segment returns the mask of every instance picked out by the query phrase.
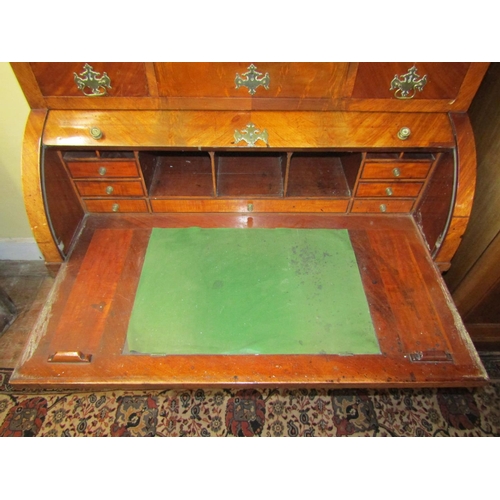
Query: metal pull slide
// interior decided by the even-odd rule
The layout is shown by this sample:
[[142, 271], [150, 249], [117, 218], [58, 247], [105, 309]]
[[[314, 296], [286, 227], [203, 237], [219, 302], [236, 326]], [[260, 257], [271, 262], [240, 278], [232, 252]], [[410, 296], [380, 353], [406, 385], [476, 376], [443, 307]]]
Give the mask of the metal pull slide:
[[120, 208], [119, 204], [117, 203], [116, 203], [112, 205], [112, 211], [114, 212], [118, 212]]
[[398, 177], [402, 174], [401, 173], [399, 168], [395, 168], [392, 170], [394, 177]]
[[48, 358], [48, 362], [78, 363], [87, 363], [91, 362], [92, 356], [91, 354], [85, 354], [80, 351], [59, 351], [52, 355]]
[[[99, 73], [95, 72], [89, 64], [84, 64], [84, 71], [80, 74], [74, 73], [74, 80], [78, 88], [85, 96], [94, 97], [103, 96], [107, 94], [107, 89], [112, 88], [110, 78], [105, 71], [100, 77]], [[92, 91], [89, 93], [84, 90], [87, 87]]]
[[381, 212], [384, 213], [387, 211], [387, 207], [386, 204], [381, 204], [380, 207], [379, 206]]
[[419, 351], [408, 354], [410, 361], [415, 362], [452, 362], [453, 360], [451, 354], [445, 351], [431, 350], [427, 351]]
[[248, 67], [248, 71], [241, 76], [237, 72], [235, 79], [236, 90], [243, 86], [247, 87], [249, 94], [253, 95], [256, 93], [256, 89], [260, 86], [262, 86], [267, 90], [269, 90], [269, 86], [270, 80], [269, 74], [262, 75], [262, 73], [258, 72], [256, 67], [252, 64]]
[[427, 74], [421, 77], [417, 74], [417, 70], [416, 66], [412, 66], [406, 74], [399, 76], [395, 75], [391, 83], [390, 91], [395, 90], [394, 97], [404, 100], [413, 98], [417, 91], [421, 92], [426, 84], [427, 82]]
[[390, 196], [394, 195], [393, 194], [393, 191], [391, 187], [387, 187], [385, 190], [387, 195]]

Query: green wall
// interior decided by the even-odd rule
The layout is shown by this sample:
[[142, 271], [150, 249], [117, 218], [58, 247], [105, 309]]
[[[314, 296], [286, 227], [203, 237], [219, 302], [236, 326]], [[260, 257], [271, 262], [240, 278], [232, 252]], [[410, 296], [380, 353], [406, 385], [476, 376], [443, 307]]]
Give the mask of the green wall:
[[11, 68], [10, 64], [6, 62], [0, 62], [0, 239], [11, 238], [32, 238], [32, 234], [26, 214], [22, 192], [21, 173], [21, 154], [23, 134], [29, 111], [29, 106]]

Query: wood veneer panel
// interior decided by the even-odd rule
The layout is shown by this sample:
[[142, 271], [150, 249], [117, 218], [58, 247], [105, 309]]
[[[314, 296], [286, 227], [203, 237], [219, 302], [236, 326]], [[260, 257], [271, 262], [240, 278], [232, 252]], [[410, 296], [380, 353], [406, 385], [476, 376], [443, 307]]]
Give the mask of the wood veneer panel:
[[350, 190], [343, 170], [342, 157], [330, 154], [302, 154], [298, 153], [292, 155], [290, 165], [288, 183], [287, 196], [296, 197], [327, 197], [350, 196]]
[[58, 263], [63, 261], [60, 253], [51, 233], [49, 224], [45, 210], [43, 199], [40, 165], [41, 157], [41, 138], [46, 116], [46, 110], [32, 110], [27, 121], [23, 143], [22, 156], [22, 178], [24, 199], [28, 217], [33, 234], [40, 250], [44, 258], [47, 263]]
[[[354, 248], [382, 351], [382, 355], [344, 356], [307, 355], [283, 356], [161, 356], [121, 355], [118, 348], [124, 345], [126, 333], [126, 318], [132, 307], [131, 297], [138, 281], [149, 228], [156, 225], [171, 227], [232, 227], [247, 227], [250, 218], [233, 215], [184, 214], [176, 216], [125, 216], [120, 220], [107, 216], [89, 217], [82, 235], [81, 246], [76, 248], [74, 255], [63, 267], [52, 302], [55, 310], [48, 324], [42, 320], [32, 346], [15, 372], [12, 381], [15, 385], [74, 387], [119, 387], [270, 386], [319, 386], [340, 387], [477, 385], [483, 382], [485, 374], [472, 348], [439, 275], [423, 246], [412, 220], [408, 217], [308, 216], [254, 215], [255, 227], [349, 227]], [[81, 364], [47, 362], [48, 356], [56, 349], [73, 350], [75, 348], [92, 354], [92, 362]], [[416, 350], [436, 347], [451, 351], [452, 362], [412, 362], [407, 354]], [[81, 326], [71, 334], [72, 316]], [[113, 251], [102, 259], [102, 252], [111, 247]], [[96, 303], [96, 284], [100, 280], [101, 284]], [[85, 313], [91, 314], [90, 322], [84, 321]], [[87, 310], [97, 304], [95, 312]], [[88, 335], [75, 334], [88, 330]]]
[[47, 107], [45, 101], [44, 97], [40, 91], [36, 80], [29, 63], [11, 62], [10, 64], [21, 87], [31, 109], [42, 109]]
[[[30, 65], [43, 96], [50, 96], [85, 97], [81, 90], [79, 90], [74, 80], [74, 73], [81, 74], [84, 70], [85, 63], [63, 62], [59, 63], [33, 62]], [[133, 97], [148, 96], [148, 90], [145, 63], [97, 62], [88, 64], [101, 76], [105, 71], [112, 82], [107, 90], [109, 96], [120, 97], [124, 96]], [[92, 97], [88, 99], [106, 99], [106, 95], [102, 97]], [[84, 89], [88, 94], [91, 89]]]
[[368, 63], [359, 63], [355, 84], [351, 97], [359, 99], [365, 98], [388, 99], [394, 99], [394, 91], [389, 90], [393, 79], [395, 75], [400, 76], [407, 73], [412, 66], [416, 65], [420, 78], [427, 74], [427, 83], [421, 92], [416, 92], [413, 99], [417, 100], [430, 99], [455, 99], [470, 66], [470, 63], [412, 63], [398, 62]]
[[[470, 121], [474, 132], [477, 155], [477, 188], [472, 208], [470, 222], [464, 235], [462, 243], [453, 259], [453, 265], [445, 278], [447, 284], [454, 295], [456, 290], [489, 245], [500, 231], [500, 186], [499, 169], [500, 147], [500, 108], [498, 104], [500, 97], [500, 63], [493, 63], [489, 68], [484, 80], [470, 108]], [[473, 292], [471, 298], [477, 294]]]
[[423, 193], [415, 213], [415, 218], [424, 235], [431, 253], [435, 251], [436, 245], [440, 245], [439, 239], [443, 234], [446, 228], [446, 224], [452, 208], [453, 198], [455, 186], [455, 168], [454, 159], [452, 153], [446, 153], [439, 158]]
[[115, 199], [104, 199], [100, 200], [96, 199], [84, 199], [83, 201], [87, 210], [90, 212], [114, 212], [118, 213], [135, 212], [148, 212], [149, 210], [146, 200], [142, 199], [130, 199], [119, 198]]
[[364, 199], [354, 200], [351, 208], [351, 212], [356, 213], [409, 213], [413, 206], [415, 200], [409, 199], [378, 199], [374, 200]]
[[63, 255], [67, 255], [73, 238], [84, 216], [84, 212], [79, 199], [74, 189], [70, 178], [57, 151], [48, 149], [44, 152], [43, 165], [43, 179], [44, 197], [48, 215], [55, 240]]
[[476, 152], [473, 132], [467, 115], [457, 113], [449, 115], [455, 130], [457, 145], [456, 151], [457, 163], [456, 194], [452, 211], [452, 216], [450, 227], [440, 248], [436, 256], [436, 261], [441, 262], [450, 262], [457, 250], [468, 225], [472, 207], [476, 183]]
[[249, 94], [247, 87], [243, 86], [237, 89], [235, 83], [235, 78], [237, 73], [243, 78], [243, 74], [247, 72], [251, 63], [179, 63], [155, 63], [160, 95], [172, 97], [225, 97], [261, 99], [272, 98], [335, 98], [341, 96], [343, 83], [347, 73], [348, 63], [274, 63], [270, 62], [254, 63], [257, 72], [264, 74], [268, 73], [270, 80], [268, 91], [263, 87], [258, 87], [253, 95]]
[[388, 189], [392, 193], [391, 196], [396, 197], [416, 197], [419, 193], [424, 183], [418, 182], [360, 182], [357, 187], [356, 194], [357, 197], [388, 197]]
[[[68, 168], [73, 178], [88, 178], [93, 177], [97, 178], [116, 177], [138, 177], [139, 175], [135, 161], [108, 161], [98, 160], [94, 162], [68, 161], [67, 164]], [[105, 173], [101, 175], [100, 171], [101, 167], [105, 169]]]
[[154, 159], [155, 171], [150, 190], [150, 197], [186, 197], [213, 196], [213, 186], [211, 160], [208, 153], [182, 152], [174, 153], [158, 153]]
[[348, 199], [338, 199], [334, 200], [322, 199], [309, 199], [305, 200], [292, 198], [280, 200], [263, 199], [246, 197], [246, 199], [235, 200], [225, 199], [199, 199], [177, 200], [155, 199], [151, 200], [151, 204], [153, 212], [201, 212], [239, 212], [243, 213], [262, 212], [322, 212], [326, 213], [331, 212], [346, 212], [349, 201]]
[[286, 158], [284, 154], [276, 153], [242, 153], [238, 154], [228, 153], [221, 153], [215, 156], [217, 177], [217, 196], [222, 197], [231, 197], [235, 198], [248, 197], [269, 197], [278, 198], [283, 196]]
[[64, 351], [79, 351], [85, 354], [94, 352], [99, 344], [117, 286], [133, 236], [133, 231], [129, 230], [122, 231], [101, 229], [94, 232], [87, 251], [83, 257], [65, 306], [57, 325], [54, 338], [49, 347], [51, 352]]
[[[143, 196], [145, 195], [141, 181], [126, 181], [104, 180], [102, 181], [75, 181], [75, 186], [82, 197], [99, 196], [97, 197], [111, 196], [115, 197], [118, 196]], [[107, 192], [111, 186], [112, 192], [111, 194]]]
[[[75, 147], [75, 145], [97, 149], [109, 146], [116, 148], [125, 147], [142, 149], [167, 147], [208, 149], [221, 148], [240, 150], [246, 147], [246, 143], [234, 145], [234, 131], [243, 129], [252, 121], [257, 127], [269, 131], [269, 147], [286, 149], [317, 148], [373, 148], [377, 147], [392, 148], [431, 148], [454, 147], [454, 138], [450, 122], [446, 114], [404, 113], [399, 114], [389, 113], [296, 112], [257, 112], [247, 113], [200, 111], [145, 111], [125, 112], [119, 111], [95, 112], [54, 110], [49, 113], [43, 144], [61, 147]], [[407, 140], [401, 141], [397, 136], [398, 130], [408, 125], [414, 132]], [[101, 140], [92, 139], [89, 133], [90, 127], [100, 127], [104, 135]], [[258, 140], [253, 150], [266, 148], [265, 142]]]

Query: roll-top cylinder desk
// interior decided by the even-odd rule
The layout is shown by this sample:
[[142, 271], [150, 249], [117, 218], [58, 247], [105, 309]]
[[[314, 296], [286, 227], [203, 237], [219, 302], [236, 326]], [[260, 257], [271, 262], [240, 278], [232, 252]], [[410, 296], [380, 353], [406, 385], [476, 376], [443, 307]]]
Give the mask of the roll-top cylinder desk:
[[[26, 206], [33, 233], [48, 267], [57, 272], [56, 282], [12, 378], [12, 385], [71, 387], [325, 386], [333, 387], [474, 386], [488, 379], [440, 275], [448, 269], [468, 223], [475, 187], [475, 144], [466, 112], [489, 64], [481, 63], [82, 63], [11, 63], [31, 108], [23, 148], [23, 186]], [[152, 232], [171, 228], [231, 228], [249, 232], [257, 229], [346, 230], [353, 251], [378, 348], [377, 352], [230, 352], [136, 353], [127, 349], [127, 332]], [[235, 319], [230, 334], [237, 336], [241, 325]], [[315, 332], [304, 329], [299, 336], [305, 341]]]

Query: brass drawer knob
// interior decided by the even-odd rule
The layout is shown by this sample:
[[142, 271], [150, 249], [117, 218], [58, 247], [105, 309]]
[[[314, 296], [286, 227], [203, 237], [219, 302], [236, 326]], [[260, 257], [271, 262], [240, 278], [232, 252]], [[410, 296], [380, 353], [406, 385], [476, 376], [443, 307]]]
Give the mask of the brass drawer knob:
[[394, 176], [395, 177], [399, 177], [401, 174], [400, 169], [396, 167], [396, 168], [393, 169], [392, 172]]
[[397, 135], [400, 140], [405, 140], [409, 138], [411, 134], [411, 132], [410, 128], [406, 127], [402, 127], [399, 131]]
[[102, 138], [103, 136], [103, 134], [100, 128], [96, 127], [92, 127], [89, 132], [90, 132], [91, 137], [96, 140], [98, 140]]
[[120, 207], [118, 203], [114, 203], [112, 206], [112, 211], [114, 212], [118, 212]]
[[386, 204], [381, 204], [380, 207], [379, 206], [381, 212], [384, 213], [387, 211], [387, 207]]
[[98, 169], [98, 171], [99, 175], [103, 176], [106, 175], [107, 171], [107, 170], [104, 166], [100, 166]]
[[107, 186], [105, 191], [108, 195], [112, 194], [114, 190], [113, 186]]
[[390, 196], [394, 195], [393, 194], [393, 191], [391, 187], [387, 187], [385, 190], [387, 195]]

